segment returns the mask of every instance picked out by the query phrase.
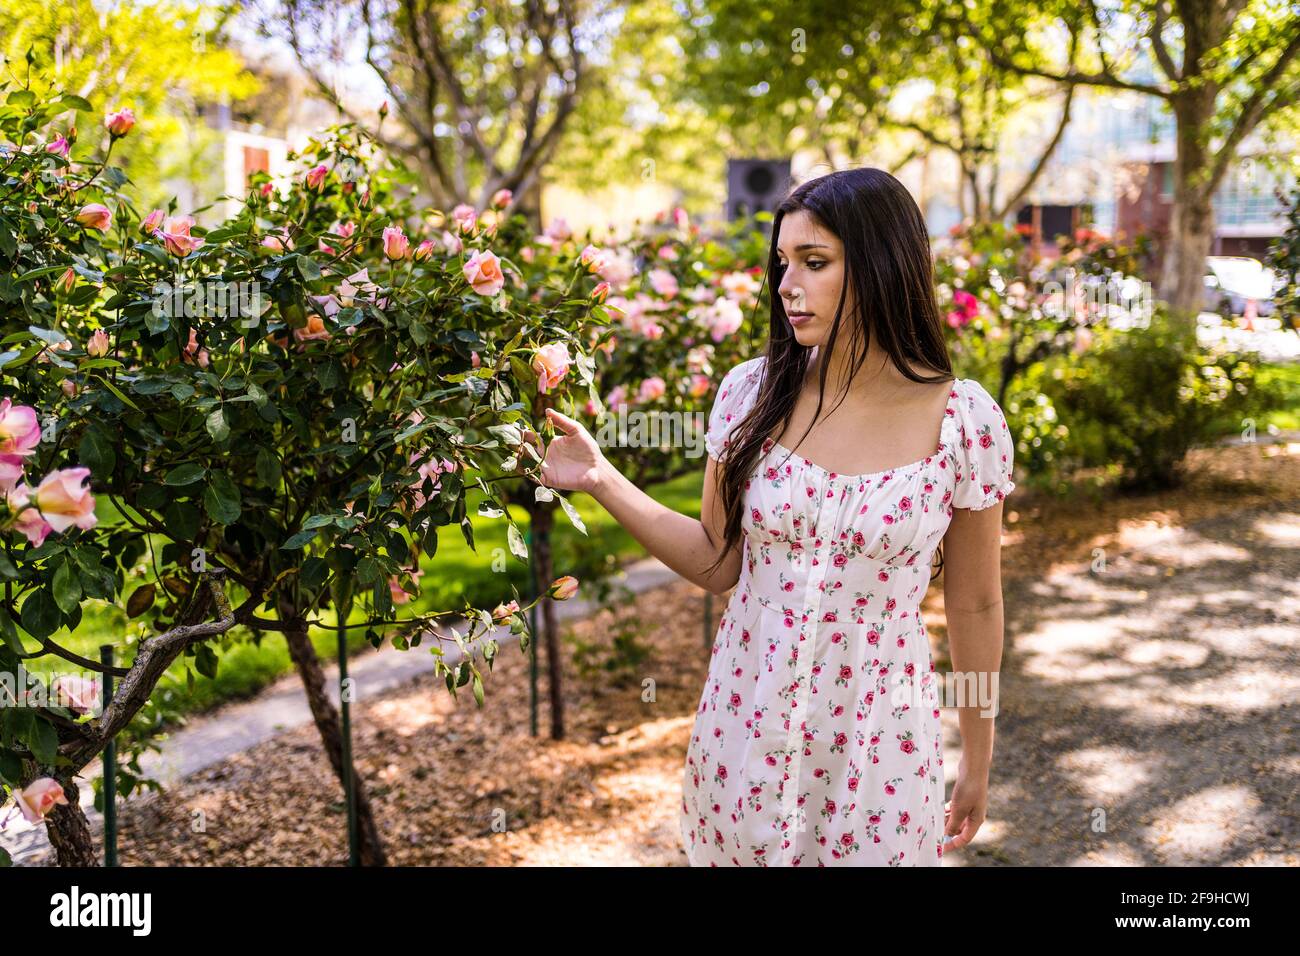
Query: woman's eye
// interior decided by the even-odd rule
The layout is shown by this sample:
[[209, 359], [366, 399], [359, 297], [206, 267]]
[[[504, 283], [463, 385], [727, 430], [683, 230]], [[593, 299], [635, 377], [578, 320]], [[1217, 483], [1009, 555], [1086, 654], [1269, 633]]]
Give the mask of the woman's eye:
[[809, 268], [815, 271], [823, 267], [826, 263], [820, 260], [809, 260], [807, 264]]

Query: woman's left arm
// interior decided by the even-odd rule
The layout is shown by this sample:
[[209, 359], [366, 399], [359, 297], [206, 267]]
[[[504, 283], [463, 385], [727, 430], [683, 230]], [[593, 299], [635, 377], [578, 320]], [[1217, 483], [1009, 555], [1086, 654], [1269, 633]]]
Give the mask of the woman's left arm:
[[946, 847], [955, 850], [969, 843], [986, 817], [989, 775], [994, 743], [994, 719], [997, 712], [998, 682], [1004, 639], [1004, 621], [1000, 566], [1003, 502], [980, 510], [955, 508], [944, 542], [944, 604], [951, 661], [962, 745], [961, 757], [944, 833], [955, 837]]

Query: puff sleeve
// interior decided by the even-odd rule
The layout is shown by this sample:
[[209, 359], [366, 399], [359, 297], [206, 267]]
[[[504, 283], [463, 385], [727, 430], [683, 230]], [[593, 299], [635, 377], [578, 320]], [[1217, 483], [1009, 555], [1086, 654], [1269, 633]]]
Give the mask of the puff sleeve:
[[728, 444], [730, 432], [748, 413], [752, 407], [761, 375], [761, 363], [764, 357], [760, 356], [738, 364], [728, 371], [720, 384], [709, 415], [705, 437], [705, 445], [708, 452], [715, 460], [721, 460]]
[[958, 430], [958, 471], [952, 502], [953, 507], [980, 510], [990, 507], [1002, 500], [1016, 487], [1012, 478], [1014, 459], [1014, 441], [1002, 411], [993, 398], [976, 380], [965, 379], [958, 391], [956, 422]]

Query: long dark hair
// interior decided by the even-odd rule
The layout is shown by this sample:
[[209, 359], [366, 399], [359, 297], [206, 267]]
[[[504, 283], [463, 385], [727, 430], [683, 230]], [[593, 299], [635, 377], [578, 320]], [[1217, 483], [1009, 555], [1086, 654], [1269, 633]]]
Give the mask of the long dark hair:
[[[888, 172], [872, 167], [832, 172], [794, 187], [775, 210], [765, 281], [770, 292], [771, 312], [766, 358], [752, 411], [729, 432], [729, 445], [717, 476], [725, 518], [725, 548], [706, 572], [711, 574], [743, 536], [744, 487], [771, 431], [779, 425], [778, 440], [784, 433], [806, 375], [812, 351], [795, 339], [778, 290], [783, 273], [776, 249], [784, 216], [802, 209], [842, 241], [845, 253], [845, 281], [824, 352], [831, 355], [841, 331], [848, 284], [852, 283], [858, 308], [847, 322], [854, 375], [865, 361], [870, 341], [879, 342], [901, 373], [910, 380], [926, 384], [954, 380], [935, 293], [933, 263], [927, 227], [919, 209], [904, 185]], [[820, 419], [829, 361], [820, 362], [818, 405], [807, 431]], [[916, 373], [913, 364], [936, 373], [929, 377]], [[942, 544], [933, 575], [943, 569]]]

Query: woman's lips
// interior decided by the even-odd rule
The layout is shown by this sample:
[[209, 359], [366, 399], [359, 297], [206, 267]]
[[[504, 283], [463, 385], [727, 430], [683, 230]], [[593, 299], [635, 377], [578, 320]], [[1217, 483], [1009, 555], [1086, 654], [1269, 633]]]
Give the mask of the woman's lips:
[[788, 312], [787, 316], [791, 323], [796, 326], [807, 323], [813, 318], [813, 313], [806, 313]]

